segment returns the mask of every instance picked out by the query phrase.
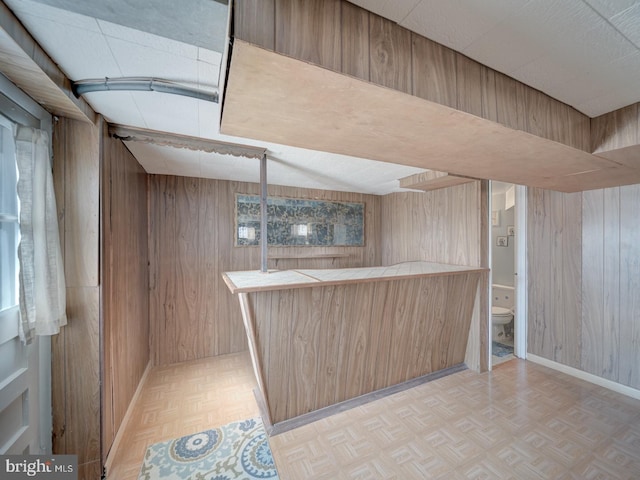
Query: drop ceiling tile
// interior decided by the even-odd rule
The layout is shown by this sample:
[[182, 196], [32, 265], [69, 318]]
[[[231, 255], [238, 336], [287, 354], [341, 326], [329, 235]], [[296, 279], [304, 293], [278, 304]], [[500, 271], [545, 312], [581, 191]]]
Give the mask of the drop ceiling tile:
[[198, 116], [199, 100], [187, 97], [157, 92], [130, 92], [149, 129], [163, 131], [172, 132], [184, 135], [199, 136]]
[[421, 0], [349, 0], [350, 2], [379, 15], [386, 18], [399, 23], [410, 13]]
[[22, 22], [32, 34], [39, 32], [40, 28], [32, 29], [30, 25], [31, 21], [24, 21], [23, 16], [33, 17], [46, 20], [58, 24], [100, 33], [100, 30], [98, 25], [96, 19], [57, 8], [39, 2], [35, 2], [28, 0], [3, 0], [7, 5]]
[[520, 0], [451, 0], [444, 2], [440, 0], [422, 0], [401, 23], [401, 25], [426, 37], [436, 41], [456, 50], [461, 51], [506, 18], [515, 14], [529, 2]]
[[584, 0], [588, 4], [601, 14], [604, 18], [610, 18], [619, 13], [631, 7], [635, 4], [637, 4], [638, 0]]
[[211, 50], [205, 49], [200, 47], [198, 50], [198, 55], [197, 59], [202, 62], [208, 63], [213, 65], [217, 65], [219, 67], [222, 61], [222, 53]]
[[198, 74], [198, 85], [200, 88], [212, 90], [217, 90], [219, 83], [220, 66], [199, 61], [196, 64]]
[[34, 36], [43, 49], [51, 55], [60, 67], [71, 80], [109, 76], [120, 76], [121, 72], [103, 36], [98, 32], [93, 31], [26, 14], [22, 14], [20, 19], [29, 30], [34, 32]]
[[637, 47], [640, 48], [640, 2], [633, 6], [617, 14], [610, 19], [611, 23]]
[[138, 76], [159, 78], [196, 85], [198, 81], [198, 69], [196, 60], [152, 48], [112, 37], [106, 37], [108, 43], [119, 66], [123, 76]]
[[627, 87], [616, 91], [609, 91], [603, 95], [589, 99], [576, 107], [580, 111], [591, 117], [596, 117], [640, 101], [637, 87]]
[[95, 111], [103, 115], [108, 122], [143, 128], [149, 128], [137, 107], [135, 101], [131, 92], [123, 91], [105, 91], [101, 92], [93, 92], [82, 95]]
[[174, 40], [113, 23], [102, 20], [97, 20], [99, 26], [104, 35], [108, 37], [125, 41], [128, 43], [135, 44], [168, 53], [177, 56], [188, 58], [194, 60], [198, 59], [198, 47]]

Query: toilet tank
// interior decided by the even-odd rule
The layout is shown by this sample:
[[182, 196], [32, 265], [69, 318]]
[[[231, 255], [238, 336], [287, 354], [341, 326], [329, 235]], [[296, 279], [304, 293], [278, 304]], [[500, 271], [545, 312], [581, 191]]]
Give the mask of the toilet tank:
[[497, 284], [492, 284], [492, 306], [497, 306], [506, 308], [513, 309], [515, 304], [515, 289], [513, 286], [509, 286]]

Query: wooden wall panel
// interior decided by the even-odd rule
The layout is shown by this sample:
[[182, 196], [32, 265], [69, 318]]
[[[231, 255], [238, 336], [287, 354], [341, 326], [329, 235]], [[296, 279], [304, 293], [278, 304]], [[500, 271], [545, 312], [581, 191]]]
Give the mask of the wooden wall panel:
[[529, 252], [529, 319], [528, 351], [543, 357], [634, 388], [640, 388], [640, 358], [639, 354], [640, 284], [640, 229], [636, 220], [640, 202], [640, 186], [634, 185], [586, 192], [579, 194], [560, 194], [534, 189], [529, 192], [528, 238]]
[[[67, 285], [67, 311], [68, 323], [57, 336], [52, 337], [52, 398], [53, 420], [53, 454], [77, 454], [79, 465], [97, 465], [100, 470], [100, 386], [99, 337], [99, 288], [98, 281], [99, 263], [99, 188], [100, 140], [101, 124], [95, 125], [60, 117], [54, 124], [53, 142], [54, 162], [54, 177], [59, 215], [59, 227], [63, 234], [63, 252]], [[82, 469], [79, 480], [94, 480], [91, 476], [82, 476]]]
[[103, 369], [103, 457], [107, 454], [120, 427], [132, 399], [149, 362], [149, 303], [147, 174], [120, 140], [109, 138], [105, 127], [103, 140], [102, 241], [102, 303], [104, 364]]
[[341, 0], [306, 0], [302, 2], [295, 0], [276, 0], [275, 35], [275, 52], [290, 56], [336, 71], [341, 69], [341, 50], [340, 46], [341, 32]]
[[607, 114], [602, 115], [591, 120], [591, 148], [594, 153], [600, 152], [604, 152], [637, 145], [640, 143], [640, 104], [636, 103]]
[[482, 116], [483, 110], [482, 80], [483, 66], [477, 62], [461, 54], [456, 54], [457, 105], [457, 109], [478, 116]]
[[243, 0], [233, 2], [234, 14], [234, 35], [246, 41], [271, 50], [275, 50], [275, 0]]
[[369, 72], [370, 50], [369, 27], [369, 13], [366, 11], [348, 2], [341, 2], [341, 9], [342, 26], [341, 31], [341, 72], [369, 81], [370, 77]]
[[638, 212], [640, 208], [640, 185], [620, 187], [620, 299], [619, 370], [618, 382], [640, 390], [640, 225], [638, 221]]
[[410, 94], [412, 90], [412, 81], [411, 32], [393, 22], [371, 13], [369, 34], [370, 46], [370, 80], [374, 83]]
[[[487, 266], [482, 247], [486, 248], [486, 240], [483, 244], [483, 227], [482, 218], [488, 219], [486, 189], [483, 197], [483, 182], [475, 182], [467, 184], [423, 193], [404, 192], [392, 194], [382, 197], [382, 217], [381, 224], [385, 226], [382, 230], [382, 264], [387, 265], [408, 261], [421, 260], [472, 266]], [[474, 306], [467, 362], [469, 367], [483, 371], [487, 369], [489, 352], [488, 339], [488, 277], [481, 277], [478, 296], [480, 302]]]
[[[506, 126], [589, 151], [590, 124], [589, 118], [564, 104], [540, 92], [426, 38], [406, 30], [395, 23], [382, 18], [344, 0], [338, 1], [272, 0], [261, 2], [254, 0], [235, 0], [236, 37], [286, 55], [461, 110], [502, 124]], [[596, 122], [595, 127], [598, 148], [621, 147], [620, 140], [607, 140], [620, 123], [627, 125], [633, 116], [631, 110], [604, 117]], [[638, 123], [636, 105], [634, 125], [635, 133]]]
[[[259, 194], [259, 184], [161, 176], [152, 176], [150, 184], [150, 304], [152, 356], [155, 364], [161, 365], [239, 351], [246, 349], [246, 339], [237, 302], [229, 292], [221, 277], [221, 272], [239, 270], [258, 270], [260, 263], [259, 247], [234, 247], [234, 214], [236, 193]], [[370, 195], [270, 186], [269, 195], [290, 197], [365, 202], [365, 247], [269, 247], [269, 268], [336, 268], [380, 265], [380, 197]], [[315, 255], [333, 255], [338, 257], [306, 258]], [[276, 258], [297, 256], [302, 258]]]
[[412, 57], [413, 95], [454, 108], [457, 108], [456, 53], [452, 50], [417, 34], [412, 33]]
[[[295, 289], [253, 292], [248, 294], [256, 322], [256, 336], [270, 343], [268, 347], [260, 346], [257, 350], [263, 353], [261, 370], [266, 382], [267, 403], [270, 407], [271, 422], [275, 424], [336, 403], [462, 363], [464, 359], [467, 338], [480, 272], [463, 272], [456, 274]], [[374, 297], [385, 297], [384, 305], [373, 301]], [[381, 349], [379, 339], [389, 339]], [[323, 310], [322, 317], [318, 316], [317, 309]], [[373, 304], [382, 306], [373, 309]]]

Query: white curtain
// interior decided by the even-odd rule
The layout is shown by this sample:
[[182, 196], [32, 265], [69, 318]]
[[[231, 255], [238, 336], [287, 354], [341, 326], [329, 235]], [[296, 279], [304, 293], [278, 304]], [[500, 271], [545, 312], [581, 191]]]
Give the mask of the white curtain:
[[28, 344], [35, 335], [50, 335], [58, 333], [61, 326], [66, 325], [66, 303], [64, 274], [59, 237], [56, 206], [51, 168], [49, 160], [49, 138], [46, 132], [27, 127], [18, 127], [16, 138], [16, 152], [18, 168], [18, 195], [20, 202], [20, 233], [21, 237], [18, 251], [20, 267], [20, 287], [21, 339]]

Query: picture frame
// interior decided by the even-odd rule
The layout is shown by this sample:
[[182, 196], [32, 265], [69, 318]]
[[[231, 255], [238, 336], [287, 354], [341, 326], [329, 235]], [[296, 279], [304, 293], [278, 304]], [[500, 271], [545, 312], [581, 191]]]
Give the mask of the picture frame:
[[500, 212], [499, 210], [495, 210], [494, 212], [493, 210], [491, 216], [492, 226], [499, 226], [500, 224]]
[[496, 246], [501, 247], [507, 247], [508, 245], [508, 236], [497, 236], [496, 239]]
[[507, 228], [507, 235], [510, 236], [515, 236], [515, 226], [513, 225], [508, 225]]

